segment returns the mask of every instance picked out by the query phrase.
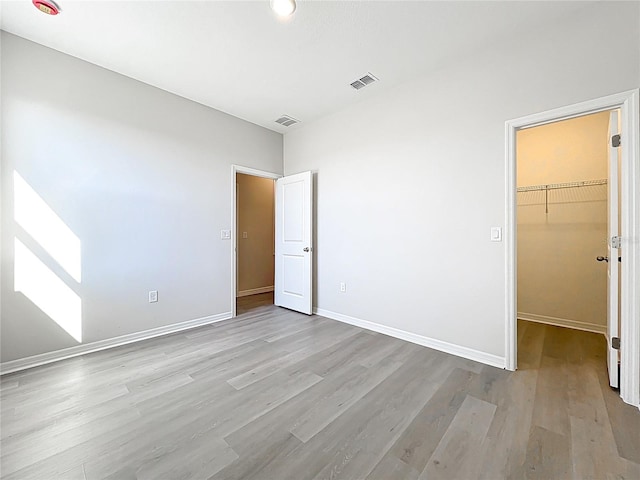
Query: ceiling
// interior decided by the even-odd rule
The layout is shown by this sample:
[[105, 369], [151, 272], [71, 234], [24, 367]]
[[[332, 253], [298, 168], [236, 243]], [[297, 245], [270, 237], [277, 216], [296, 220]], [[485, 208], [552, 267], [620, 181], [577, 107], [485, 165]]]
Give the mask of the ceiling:
[[[283, 22], [270, 10], [269, 1], [120, 1], [58, 0], [63, 12], [55, 17], [42, 14], [27, 0], [0, 1], [1, 13], [0, 27], [9, 32], [273, 130], [282, 133], [300, 126], [284, 127], [274, 121], [285, 113], [306, 123], [344, 108], [348, 105], [379, 93], [480, 49], [487, 48], [506, 37], [537, 29], [542, 35], [546, 26], [585, 7], [586, 2], [506, 1], [447, 2], [427, 1], [323, 1], [299, 0], [295, 15]], [[350, 87], [349, 83], [368, 72], [374, 73], [381, 81], [358, 91]]]

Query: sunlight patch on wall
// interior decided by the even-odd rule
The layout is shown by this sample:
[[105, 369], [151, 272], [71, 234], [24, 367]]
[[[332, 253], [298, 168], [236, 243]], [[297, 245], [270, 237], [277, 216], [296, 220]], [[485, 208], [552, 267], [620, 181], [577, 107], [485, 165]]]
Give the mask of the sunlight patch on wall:
[[16, 222], [44, 248], [77, 282], [81, 282], [81, 244], [79, 239], [71, 230], [18, 173], [14, 171], [14, 213]]
[[22, 293], [76, 340], [82, 343], [81, 298], [70, 288], [23, 244], [16, 237], [15, 242], [15, 258], [14, 290]]

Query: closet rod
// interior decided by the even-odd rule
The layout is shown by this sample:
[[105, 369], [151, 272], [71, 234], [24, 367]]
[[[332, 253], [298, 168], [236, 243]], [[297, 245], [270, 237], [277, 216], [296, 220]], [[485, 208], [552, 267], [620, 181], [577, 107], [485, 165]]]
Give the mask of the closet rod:
[[545, 191], [558, 189], [571, 188], [600, 185], [607, 185], [607, 179], [601, 179], [599, 180], [591, 180], [572, 182], [541, 185], [525, 186], [517, 188], [517, 192], [540, 191], [545, 190]]

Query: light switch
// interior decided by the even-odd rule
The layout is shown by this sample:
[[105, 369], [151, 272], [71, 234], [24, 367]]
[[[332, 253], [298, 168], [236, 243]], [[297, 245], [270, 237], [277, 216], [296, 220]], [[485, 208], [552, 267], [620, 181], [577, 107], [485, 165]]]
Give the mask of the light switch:
[[501, 227], [491, 227], [491, 241], [496, 242], [501, 242], [502, 240], [502, 231]]
[[231, 231], [229, 230], [221, 230], [221, 239], [230, 239], [231, 237]]
[[242, 234], [242, 238], [245, 239], [249, 238], [248, 237], [248, 232], [243, 232]]

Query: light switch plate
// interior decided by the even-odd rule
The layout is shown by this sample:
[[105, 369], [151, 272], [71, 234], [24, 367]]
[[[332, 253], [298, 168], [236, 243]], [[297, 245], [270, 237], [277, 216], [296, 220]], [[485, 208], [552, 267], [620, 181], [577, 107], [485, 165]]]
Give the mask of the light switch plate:
[[221, 239], [230, 239], [231, 237], [231, 231], [229, 230], [221, 230]]
[[249, 238], [248, 237], [248, 232], [243, 232], [242, 234], [242, 238], [245, 239]]
[[500, 227], [491, 227], [491, 241], [496, 242], [501, 242], [502, 240], [502, 228]]

